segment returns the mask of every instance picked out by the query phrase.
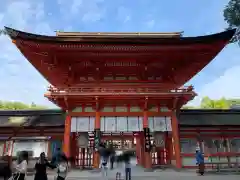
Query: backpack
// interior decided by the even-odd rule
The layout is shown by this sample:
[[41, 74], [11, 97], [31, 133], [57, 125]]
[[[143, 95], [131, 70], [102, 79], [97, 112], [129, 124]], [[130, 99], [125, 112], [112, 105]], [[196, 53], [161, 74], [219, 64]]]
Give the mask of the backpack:
[[58, 176], [64, 177], [64, 179], [67, 175], [68, 168], [67, 164], [63, 163], [60, 163], [58, 166], [58, 172], [57, 170]]

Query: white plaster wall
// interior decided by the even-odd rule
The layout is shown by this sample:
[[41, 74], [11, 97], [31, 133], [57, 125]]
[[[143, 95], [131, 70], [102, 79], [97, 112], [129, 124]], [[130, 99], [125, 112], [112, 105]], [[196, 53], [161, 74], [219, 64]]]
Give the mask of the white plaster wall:
[[16, 156], [18, 151], [32, 151], [33, 153], [33, 157], [39, 157], [41, 152], [45, 152], [46, 156], [47, 155], [48, 149], [48, 143], [45, 141], [18, 141], [14, 143], [13, 148], [12, 156]]

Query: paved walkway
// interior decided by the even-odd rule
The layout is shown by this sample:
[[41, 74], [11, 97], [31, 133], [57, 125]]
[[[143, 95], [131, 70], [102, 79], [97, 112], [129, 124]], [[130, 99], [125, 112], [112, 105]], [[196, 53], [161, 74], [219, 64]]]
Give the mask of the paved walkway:
[[[229, 173], [227, 174], [222, 173], [220, 174], [208, 173], [204, 176], [197, 176], [195, 172], [196, 171], [185, 171], [177, 172], [173, 170], [168, 169], [163, 171], [157, 170], [159, 171], [149, 172], [144, 172], [143, 168], [138, 167], [134, 167], [132, 170], [132, 180], [184, 180], [226, 180], [224, 179], [232, 180], [236, 180], [240, 178], [240, 174], [238, 175]], [[108, 177], [105, 179], [102, 177], [100, 172], [88, 171], [73, 170], [68, 174], [67, 179], [68, 180], [107, 180], [115, 180], [116, 178], [116, 172], [121, 172], [123, 176], [122, 178], [124, 179], [124, 171], [122, 168], [118, 168], [108, 172]], [[53, 180], [54, 179], [54, 175], [50, 174], [52, 175], [49, 175], [49, 180]], [[33, 176], [29, 176], [26, 180], [33, 180]]]

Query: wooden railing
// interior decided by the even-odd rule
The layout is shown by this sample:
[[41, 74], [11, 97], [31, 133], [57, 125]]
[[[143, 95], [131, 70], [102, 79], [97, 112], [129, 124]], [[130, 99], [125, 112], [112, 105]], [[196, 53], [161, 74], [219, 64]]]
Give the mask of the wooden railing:
[[90, 94], [100, 94], [104, 95], [111, 94], [117, 94], [121, 95], [126, 94], [126, 95], [137, 94], [164, 94], [184, 94], [182, 93], [193, 94], [194, 96], [193, 88], [192, 86], [184, 87], [176, 89], [170, 90], [163, 90], [162, 88], [156, 87], [126, 87], [122, 86], [116, 87], [78, 87], [60, 88], [56, 88], [52, 86], [51, 85], [48, 89], [48, 94], [60, 94], [58, 95], [65, 94], [81, 94], [81, 95], [89, 93]]

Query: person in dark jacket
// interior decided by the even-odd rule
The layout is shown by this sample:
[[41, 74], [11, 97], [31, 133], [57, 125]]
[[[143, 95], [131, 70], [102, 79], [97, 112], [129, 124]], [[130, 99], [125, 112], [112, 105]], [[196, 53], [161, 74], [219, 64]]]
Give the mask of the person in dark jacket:
[[54, 153], [52, 157], [51, 164], [57, 165], [58, 164], [62, 153], [61, 154], [61, 150], [59, 147], [55, 150], [57, 151]]
[[113, 144], [111, 144], [109, 145], [110, 157], [110, 169], [113, 169], [114, 165], [116, 152], [115, 151]]
[[0, 177], [3, 177], [4, 180], [8, 180], [12, 175], [11, 166], [11, 161], [9, 156], [4, 156], [1, 162], [0, 163]]
[[36, 171], [35, 175], [34, 180], [45, 180], [49, 179], [47, 177], [47, 171], [46, 173], [47, 167], [54, 169], [52, 168], [55, 168], [55, 166], [50, 164], [47, 160], [45, 156], [45, 154], [43, 151], [40, 155], [40, 157], [38, 161], [35, 165], [35, 171]]
[[58, 147], [56, 152], [54, 154], [51, 161], [51, 164], [57, 166], [62, 158], [63, 156], [64, 158], [65, 159], [66, 159], [68, 163], [68, 158], [66, 156], [64, 152], [63, 153], [59, 147]]
[[203, 175], [204, 175], [205, 166], [204, 163], [204, 157], [202, 153], [198, 148], [196, 151], [196, 163], [198, 166], [198, 174]]

